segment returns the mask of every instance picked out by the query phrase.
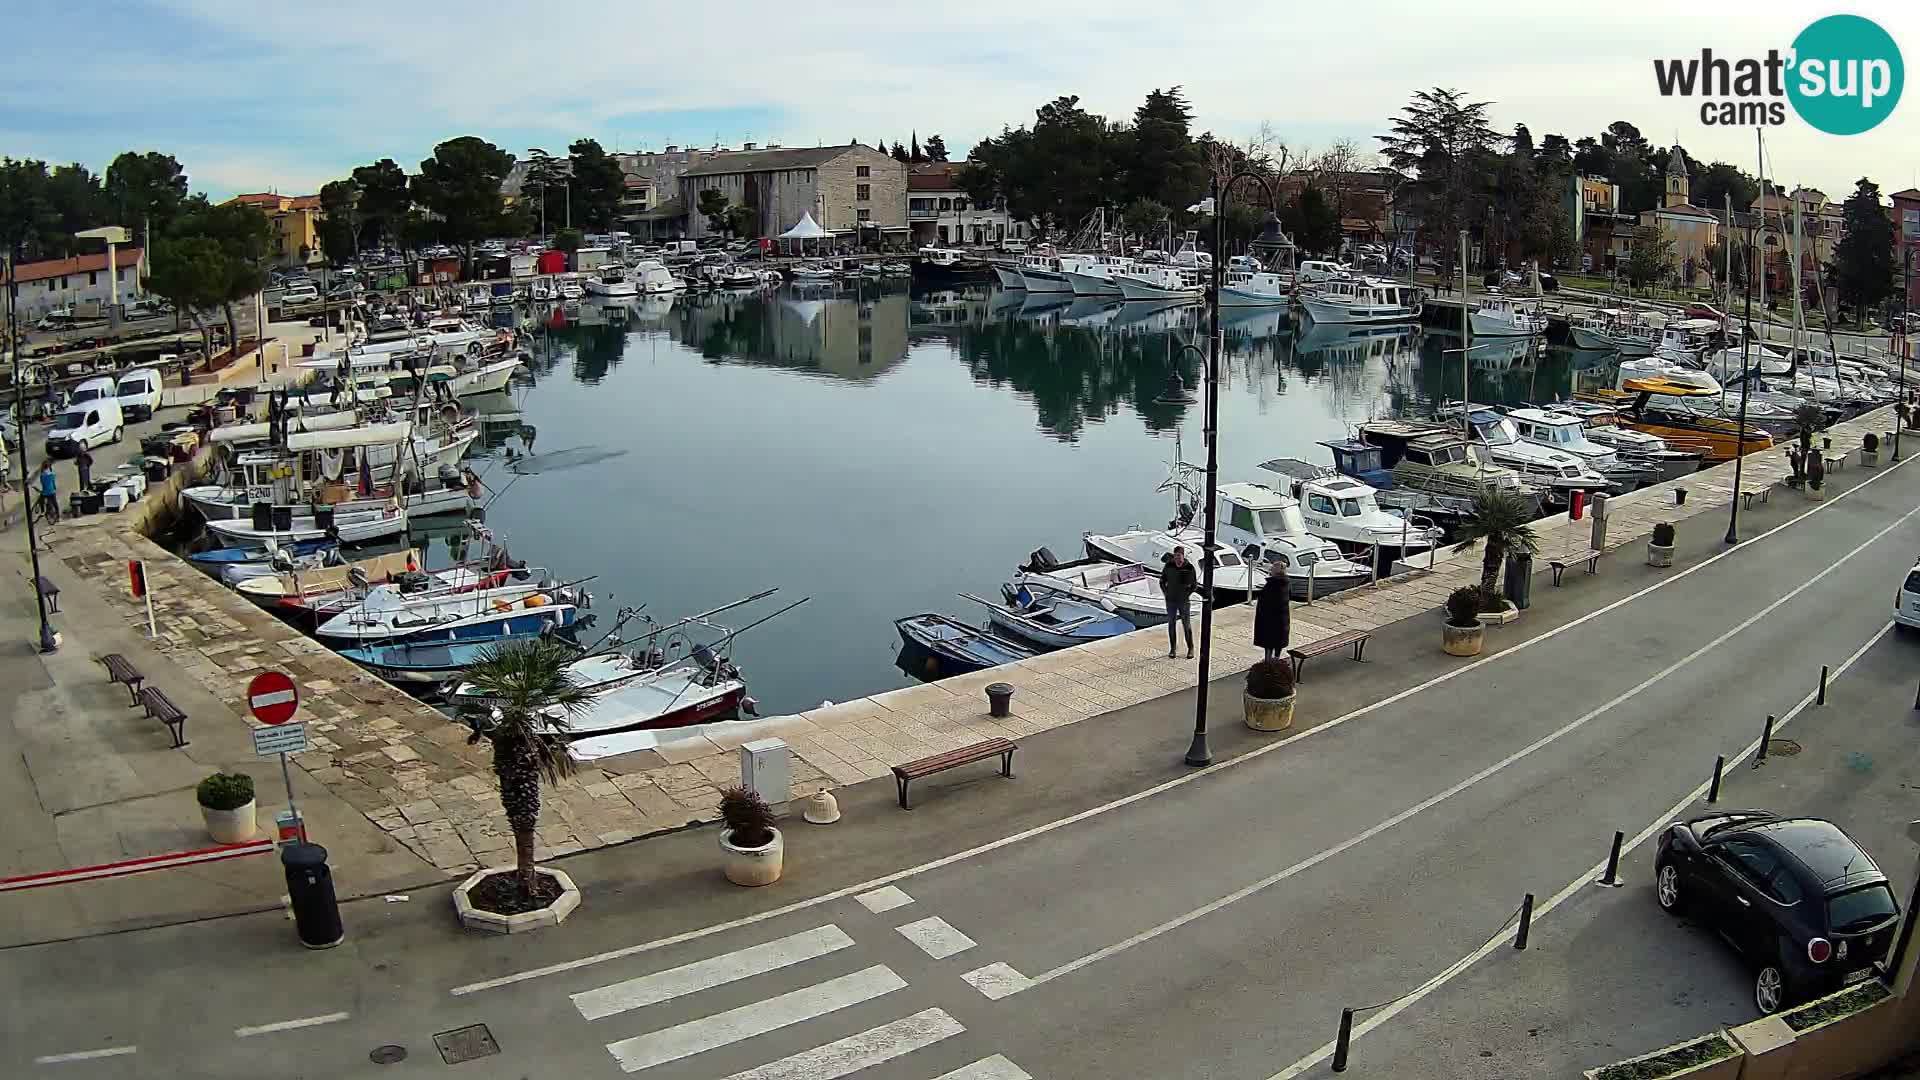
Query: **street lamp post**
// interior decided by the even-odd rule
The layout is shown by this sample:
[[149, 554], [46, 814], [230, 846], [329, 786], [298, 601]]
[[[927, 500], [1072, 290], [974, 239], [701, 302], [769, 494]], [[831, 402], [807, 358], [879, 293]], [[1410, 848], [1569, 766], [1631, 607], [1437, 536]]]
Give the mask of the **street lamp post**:
[[1227, 197], [1234, 185], [1243, 179], [1251, 179], [1261, 184], [1277, 217], [1278, 199], [1266, 178], [1255, 171], [1243, 170], [1230, 176], [1223, 184], [1216, 173], [1210, 195], [1214, 217], [1213, 257], [1206, 300], [1209, 312], [1209, 346], [1205, 365], [1204, 432], [1206, 447], [1204, 526], [1202, 549], [1201, 617], [1196, 708], [1193, 737], [1184, 759], [1187, 766], [1202, 767], [1212, 764], [1207, 727], [1212, 619], [1215, 570], [1213, 551], [1216, 538], [1217, 510], [1219, 360], [1223, 345], [1219, 311], [1226, 255], [1225, 217]]
[[[1725, 543], [1731, 545], [1739, 543], [1737, 528], [1744, 459], [1744, 439], [1747, 420], [1747, 407], [1752, 379], [1751, 363], [1750, 359], [1754, 332], [1752, 320], [1753, 292], [1751, 286], [1751, 270], [1749, 270], [1749, 286], [1746, 291], [1745, 310], [1743, 321], [1742, 370], [1740, 404], [1737, 418], [1735, 470], [1728, 528], [1725, 537]], [[1753, 231], [1750, 225], [1748, 250], [1750, 258], [1753, 250]]]
[[18, 322], [18, 287], [14, 254], [10, 252], [7, 259], [7, 332], [6, 339], [11, 356], [13, 385], [15, 389], [15, 427], [21, 471], [22, 507], [26, 521], [39, 627], [39, 648], [42, 653], [51, 653], [57, 649], [58, 643], [48, 617], [48, 602], [41, 586], [42, 581], [37, 540], [33, 517], [27, 454], [27, 426], [24, 408], [25, 392], [20, 370], [20, 358], [24, 345]]
[[1902, 417], [1902, 412], [1909, 408], [1907, 397], [1906, 382], [1907, 367], [1910, 362], [1912, 328], [1909, 324], [1910, 317], [1906, 309], [1910, 306], [1912, 246], [1904, 246], [1903, 254], [1901, 299], [1900, 346], [1898, 352], [1899, 374], [1899, 394], [1892, 450], [1892, 463], [1901, 463], [1901, 440], [1903, 431], [1911, 419], [1911, 415]]

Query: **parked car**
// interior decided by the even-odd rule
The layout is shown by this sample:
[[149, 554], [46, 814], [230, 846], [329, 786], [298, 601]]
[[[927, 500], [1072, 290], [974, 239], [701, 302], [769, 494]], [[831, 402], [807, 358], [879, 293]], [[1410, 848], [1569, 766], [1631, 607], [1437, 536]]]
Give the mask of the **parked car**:
[[319, 288], [308, 281], [289, 285], [281, 295], [281, 304], [290, 305], [318, 302], [320, 298]]
[[1015, 238], [1007, 238], [1000, 241], [999, 248], [1003, 253], [1014, 254], [1024, 253], [1027, 249], [1026, 241]]
[[1710, 304], [1699, 302], [1693, 302], [1686, 305], [1684, 312], [1685, 317], [1689, 319], [1708, 319], [1718, 321], [1725, 320], [1726, 315]]
[[1897, 627], [1901, 629], [1920, 628], [1920, 561], [1908, 572], [1896, 594], [1893, 617]]
[[1655, 895], [1661, 907], [1716, 931], [1744, 957], [1754, 972], [1753, 1001], [1762, 1014], [1869, 979], [1894, 942], [1900, 911], [1887, 879], [1872, 859], [1837, 825], [1818, 818], [1786, 818], [1764, 810], [1722, 811], [1673, 824], [1662, 834], [1655, 863]]

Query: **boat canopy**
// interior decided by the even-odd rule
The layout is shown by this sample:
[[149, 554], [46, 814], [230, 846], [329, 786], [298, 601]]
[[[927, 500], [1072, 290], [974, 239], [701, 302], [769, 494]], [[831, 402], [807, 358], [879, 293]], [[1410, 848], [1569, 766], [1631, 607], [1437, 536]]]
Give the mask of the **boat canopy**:
[[[293, 434], [341, 429], [354, 426], [359, 419], [352, 411], [309, 415], [301, 414], [288, 419], [288, 431]], [[214, 429], [209, 436], [209, 442], [216, 443], [261, 441], [271, 437], [271, 428], [267, 422], [242, 424], [230, 424]]]
[[397, 421], [387, 423], [327, 431], [297, 432], [289, 435], [287, 442], [288, 449], [293, 451], [342, 449], [350, 447], [393, 444], [404, 441], [411, 436], [413, 425], [411, 421]]
[[829, 239], [835, 234], [819, 226], [812, 217], [810, 211], [804, 213], [802, 218], [790, 229], [780, 234], [778, 238], [784, 240], [806, 240]]

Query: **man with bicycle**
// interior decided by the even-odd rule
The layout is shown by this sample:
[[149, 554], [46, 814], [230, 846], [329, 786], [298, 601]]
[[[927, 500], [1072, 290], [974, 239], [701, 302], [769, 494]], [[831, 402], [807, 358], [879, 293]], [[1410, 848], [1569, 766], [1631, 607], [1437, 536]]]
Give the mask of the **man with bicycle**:
[[58, 523], [60, 516], [57, 494], [57, 482], [52, 460], [44, 460], [38, 475], [38, 483], [40, 499], [40, 509], [43, 519], [50, 524]]

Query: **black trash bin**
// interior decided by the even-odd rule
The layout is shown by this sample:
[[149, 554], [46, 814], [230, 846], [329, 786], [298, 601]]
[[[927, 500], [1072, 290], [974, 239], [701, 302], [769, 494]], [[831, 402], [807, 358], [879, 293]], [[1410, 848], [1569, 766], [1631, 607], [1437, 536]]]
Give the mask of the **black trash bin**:
[[289, 505], [274, 505], [271, 510], [273, 532], [290, 532], [293, 527], [293, 507]]
[[309, 949], [331, 948], [343, 940], [344, 934], [325, 848], [311, 843], [292, 843], [282, 848], [281, 855], [290, 901], [300, 940]]
[[333, 529], [335, 524], [336, 508], [332, 505], [315, 505], [314, 510], [314, 527], [324, 532], [330, 533]]
[[1503, 585], [1506, 598], [1519, 610], [1526, 610], [1530, 605], [1530, 588], [1533, 565], [1532, 555], [1522, 552], [1514, 552], [1507, 555]]
[[264, 501], [257, 501], [251, 504], [250, 511], [252, 527], [257, 531], [263, 532], [270, 531], [272, 527], [272, 504]]

